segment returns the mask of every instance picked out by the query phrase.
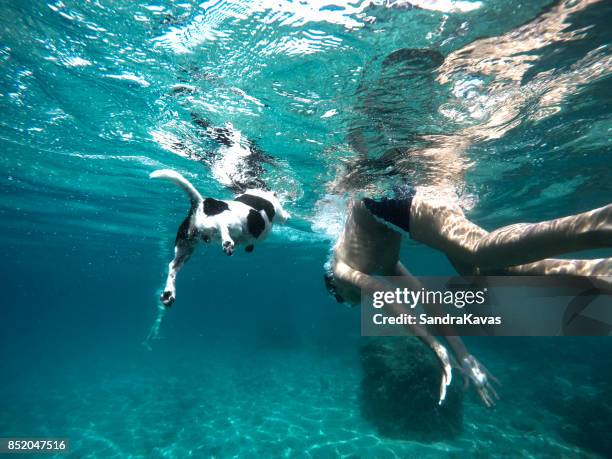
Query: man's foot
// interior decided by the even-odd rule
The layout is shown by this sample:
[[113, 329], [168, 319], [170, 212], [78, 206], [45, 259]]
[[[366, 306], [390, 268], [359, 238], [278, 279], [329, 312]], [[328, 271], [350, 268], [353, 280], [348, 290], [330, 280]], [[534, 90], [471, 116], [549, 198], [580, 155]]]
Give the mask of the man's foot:
[[161, 294], [160, 299], [163, 304], [167, 307], [171, 307], [175, 300], [175, 296], [174, 292], [167, 290]]

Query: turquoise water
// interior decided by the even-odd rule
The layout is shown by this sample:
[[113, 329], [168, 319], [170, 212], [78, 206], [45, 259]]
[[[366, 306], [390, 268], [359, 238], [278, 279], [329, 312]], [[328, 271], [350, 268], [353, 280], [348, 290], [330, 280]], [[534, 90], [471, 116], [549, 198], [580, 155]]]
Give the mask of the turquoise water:
[[[421, 184], [449, 170], [468, 217], [487, 228], [580, 212], [612, 202], [610, 2], [485, 1], [481, 2], [414, 2], [427, 8], [408, 7], [397, 2], [204, 2], [0, 2], [0, 202], [3, 293], [0, 326], [0, 436], [49, 436], [70, 438], [72, 457], [393, 457], [486, 456], [585, 457], [612, 456], [609, 432], [612, 421], [610, 340], [606, 339], [470, 339], [471, 349], [502, 382], [498, 407], [488, 411], [473, 392], [465, 393], [462, 434], [432, 442], [386, 437], [361, 415], [360, 407], [359, 312], [337, 304], [326, 292], [322, 279], [324, 261], [341, 225], [346, 197], [350, 192], [385, 193], [404, 181]], [[188, 208], [184, 196], [170, 184], [149, 181], [148, 174], [158, 168], [175, 168], [190, 179], [205, 196], [232, 197], [219, 174], [230, 167], [219, 156], [224, 146], [207, 135], [197, 119], [241, 134], [241, 142], [265, 153], [259, 177], [280, 195], [294, 218], [251, 254], [239, 253], [230, 258], [214, 247], [201, 247], [179, 276], [177, 303], [164, 317], [157, 338], [143, 345], [158, 314], [158, 298], [176, 231]], [[413, 274], [444, 275], [454, 272], [442, 254], [408, 241], [402, 258]], [[452, 154], [437, 161], [417, 153], [425, 147]]]

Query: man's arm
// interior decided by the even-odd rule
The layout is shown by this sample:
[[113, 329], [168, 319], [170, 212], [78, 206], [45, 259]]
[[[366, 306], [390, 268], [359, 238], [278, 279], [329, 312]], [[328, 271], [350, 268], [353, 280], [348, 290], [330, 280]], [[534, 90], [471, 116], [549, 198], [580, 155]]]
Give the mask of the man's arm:
[[[425, 329], [417, 325], [409, 325], [404, 325], [410, 334], [416, 336], [420, 339], [435, 353], [439, 360], [442, 368], [442, 378], [440, 388], [440, 393], [439, 404], [443, 402], [446, 396], [446, 389], [450, 385], [452, 378], [452, 370], [448, 353], [445, 347], [433, 336]], [[382, 291], [387, 290], [389, 286], [372, 276], [360, 272], [354, 269], [342, 262], [336, 262], [334, 266], [334, 276], [340, 281], [349, 283], [362, 290], [371, 291]], [[406, 311], [401, 304], [394, 303], [390, 304], [386, 303], [383, 309], [388, 315], [398, 316]]]
[[[457, 336], [456, 336], [454, 328], [450, 325], [440, 325], [438, 328], [440, 332], [449, 344], [457, 361], [461, 362], [469, 353], [462, 340]], [[412, 290], [420, 290], [425, 288], [423, 284], [409, 272], [401, 262], [398, 262], [396, 269], [396, 274], [402, 278], [398, 280], [402, 287], [406, 287]], [[430, 304], [422, 306], [429, 310], [435, 315], [442, 315], [444, 311], [436, 304]]]
[[[478, 360], [471, 355], [461, 338], [455, 335], [455, 329], [450, 325], [440, 325], [438, 328], [450, 346], [454, 356], [464, 374], [465, 385], [467, 386], [470, 381], [473, 383], [481, 398], [487, 407], [493, 406], [498, 397], [496, 391], [490, 384], [490, 380], [498, 382]], [[408, 271], [401, 262], [398, 262], [396, 269], [396, 274], [402, 278], [399, 281], [402, 287], [406, 287], [416, 291], [424, 288], [423, 284]], [[442, 315], [443, 312], [440, 306], [435, 304], [430, 304], [422, 306], [436, 315]]]

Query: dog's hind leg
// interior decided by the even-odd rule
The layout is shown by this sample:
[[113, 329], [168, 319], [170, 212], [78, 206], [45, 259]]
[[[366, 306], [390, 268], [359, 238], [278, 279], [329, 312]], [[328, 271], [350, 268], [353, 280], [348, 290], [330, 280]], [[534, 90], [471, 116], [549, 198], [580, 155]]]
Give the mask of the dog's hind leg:
[[168, 269], [168, 273], [165, 287], [163, 292], [160, 297], [161, 302], [167, 307], [171, 307], [176, 298], [176, 276], [180, 270], [188, 260], [194, 251], [197, 242], [194, 239], [182, 237], [181, 229], [179, 229], [175, 245], [175, 257], [170, 263]]

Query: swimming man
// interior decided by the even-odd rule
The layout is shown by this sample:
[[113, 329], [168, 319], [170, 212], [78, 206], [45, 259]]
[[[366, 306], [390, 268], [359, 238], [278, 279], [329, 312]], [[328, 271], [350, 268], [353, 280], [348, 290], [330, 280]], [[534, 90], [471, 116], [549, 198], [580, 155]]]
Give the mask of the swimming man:
[[[362, 290], [383, 290], [396, 286], [385, 282], [378, 276], [401, 276], [401, 286], [419, 290], [422, 286], [407, 270], [399, 259], [402, 233], [409, 234], [412, 239], [444, 252], [461, 275], [473, 275], [499, 272], [522, 275], [542, 275], [557, 274], [581, 276], [600, 276], [601, 283], [608, 286], [612, 281], [612, 258], [585, 260], [551, 259], [547, 257], [580, 250], [612, 247], [612, 204], [581, 214], [533, 224], [518, 224], [504, 227], [490, 233], [468, 220], [459, 206], [448, 199], [438, 198], [427, 188], [418, 188], [415, 194], [407, 193], [394, 199], [373, 200], [368, 198], [351, 201], [344, 230], [335, 245], [325, 280], [329, 291], [339, 300], [359, 305]], [[455, 358], [460, 365], [468, 382], [473, 383], [486, 406], [493, 406], [496, 393], [490, 383], [492, 376], [469, 352], [459, 337], [447, 335], [446, 339]], [[441, 363], [443, 371], [440, 398], [442, 402], [451, 379], [450, 357], [445, 347], [428, 331], [415, 326], [406, 326], [435, 352]], [[391, 304], [384, 309], [387, 314], [398, 315], [403, 312], [400, 305]]]

